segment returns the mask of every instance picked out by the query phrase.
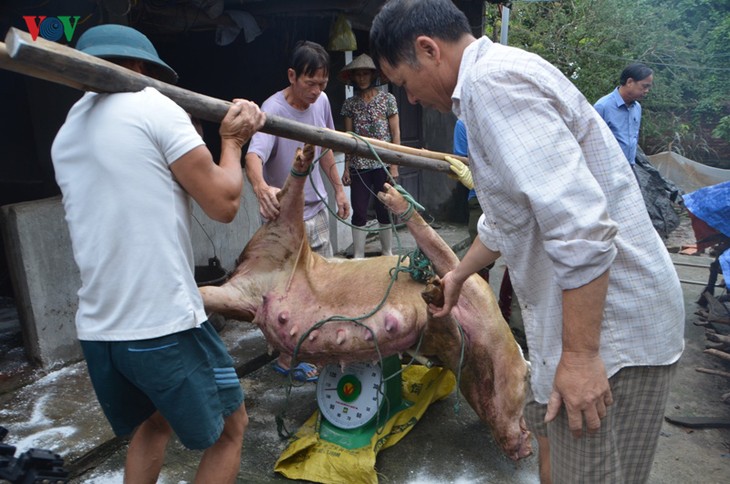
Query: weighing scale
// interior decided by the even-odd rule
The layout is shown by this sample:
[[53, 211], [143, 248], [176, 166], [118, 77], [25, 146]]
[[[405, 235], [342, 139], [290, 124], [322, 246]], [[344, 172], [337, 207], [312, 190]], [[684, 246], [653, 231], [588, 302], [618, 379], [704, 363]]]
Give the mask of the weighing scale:
[[396, 355], [383, 359], [382, 364], [362, 363], [354, 363], [347, 366], [343, 371], [339, 365], [334, 364], [326, 366], [319, 376], [317, 387], [317, 401], [321, 416], [319, 427], [320, 438], [348, 449], [355, 449], [368, 445], [377, 429], [399, 411], [413, 404], [402, 398], [402, 383], [400, 358]]

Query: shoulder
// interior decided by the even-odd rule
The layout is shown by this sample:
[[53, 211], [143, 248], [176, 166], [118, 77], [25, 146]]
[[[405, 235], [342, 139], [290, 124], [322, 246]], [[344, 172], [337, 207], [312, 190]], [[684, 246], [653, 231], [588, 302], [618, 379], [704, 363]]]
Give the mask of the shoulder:
[[340, 114], [347, 117], [352, 117], [355, 112], [357, 111], [356, 106], [356, 100], [357, 96], [352, 96], [352, 97], [345, 99], [340, 110]]
[[603, 96], [596, 101], [594, 105], [596, 106], [600, 106], [605, 105], [608, 100], [610, 99], [611, 95], [612, 94], [608, 94]]
[[312, 115], [316, 118], [323, 118], [327, 127], [332, 127], [333, 121], [332, 122], [333, 117], [330, 103], [326, 93], [322, 92], [317, 101], [309, 108], [312, 109]]
[[350, 108], [352, 107], [356, 104], [359, 97], [357, 95], [353, 95], [352, 97], [346, 99], [343, 103], [343, 108], [347, 107]]
[[386, 91], [381, 91], [382, 97], [386, 105], [390, 108], [396, 108], [397, 110], [397, 103], [396, 99], [394, 95]]
[[149, 86], [140, 91], [137, 93], [140, 97], [145, 99], [145, 102], [154, 102], [166, 105], [172, 104], [178, 106], [173, 100], [162, 93], [155, 88]]
[[288, 105], [282, 91], [277, 91], [277, 92], [268, 97], [261, 105], [261, 109], [265, 111], [271, 111], [273, 110], [280, 111]]
[[158, 117], [175, 115], [180, 116], [184, 116], [189, 119], [189, 117], [183, 108], [174, 101], [153, 87], [146, 87], [141, 91], [134, 93], [129, 93], [132, 97], [123, 101], [128, 107], [139, 112], [146, 112], [154, 114]]
[[603, 115], [606, 110], [608, 106], [608, 102], [610, 99], [610, 94], [602, 97], [594, 104], [594, 107], [599, 114]]
[[318, 98], [314, 105], [323, 109], [330, 109], [330, 104], [329, 99], [326, 93], [327, 92], [322, 92]]

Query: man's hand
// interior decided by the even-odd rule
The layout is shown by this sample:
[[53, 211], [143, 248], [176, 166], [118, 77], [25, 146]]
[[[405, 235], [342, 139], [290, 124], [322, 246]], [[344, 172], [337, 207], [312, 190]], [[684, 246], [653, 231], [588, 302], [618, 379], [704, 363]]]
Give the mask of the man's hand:
[[350, 173], [348, 168], [346, 167], [341, 178], [342, 182], [344, 186], [350, 186], [351, 184], [351, 178]]
[[336, 192], [337, 216], [341, 219], [346, 219], [350, 214], [350, 205], [344, 190], [340, 187]]
[[254, 188], [254, 191], [259, 203], [259, 207], [261, 216], [268, 220], [274, 220], [279, 216], [280, 210], [280, 205], [276, 194], [281, 190], [278, 188], [270, 186], [265, 183]]
[[459, 160], [453, 157], [449, 156], [445, 156], [445, 160], [451, 165], [450, 168], [453, 173], [452, 179], [454, 178], [461, 182], [463, 185], [469, 189], [473, 189], [474, 187], [472, 175], [470, 170], [466, 164]]
[[240, 149], [250, 139], [252, 135], [264, 125], [266, 117], [256, 104], [250, 101], [239, 99], [234, 99], [226, 115], [222, 121], [219, 129], [219, 133], [222, 140], [231, 140], [237, 144]]
[[584, 422], [589, 434], [597, 432], [601, 424], [600, 420], [607, 415], [607, 407], [612, 404], [613, 400], [603, 361], [597, 353], [590, 354], [563, 352], [557, 367], [552, 393], [547, 408], [545, 422], [550, 422], [557, 416], [561, 405], [565, 403], [569, 427], [574, 437], [579, 438], [583, 435], [582, 431]]

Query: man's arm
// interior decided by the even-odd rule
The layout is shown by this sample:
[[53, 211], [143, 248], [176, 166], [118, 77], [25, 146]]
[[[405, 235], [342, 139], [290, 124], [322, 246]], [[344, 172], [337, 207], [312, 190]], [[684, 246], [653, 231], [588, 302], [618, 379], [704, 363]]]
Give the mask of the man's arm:
[[581, 437], [584, 418], [589, 433], [596, 432], [600, 427], [600, 419], [606, 415], [606, 407], [612, 404], [613, 400], [604, 365], [599, 353], [601, 325], [609, 278], [609, 270], [582, 287], [563, 291], [563, 310], [562, 355], [557, 367], [551, 396], [548, 405], [545, 421], [549, 422], [556, 417], [561, 405], [565, 403], [570, 429], [575, 437]]
[[319, 163], [321, 168], [327, 176], [334, 189], [337, 207], [337, 214], [339, 218], [346, 219], [350, 213], [350, 206], [337, 170], [334, 157], [332, 150], [328, 150], [321, 158]]
[[241, 149], [254, 133], [264, 125], [265, 116], [253, 102], [235, 99], [221, 124], [219, 131], [221, 138], [221, 155], [219, 164], [214, 163], [211, 153], [205, 145], [198, 146], [171, 163], [170, 167], [176, 179], [200, 206], [209, 217], [217, 221], [227, 223], [233, 220], [239, 209], [243, 181], [241, 169]]
[[263, 162], [257, 153], [250, 152], [245, 155], [245, 169], [247, 177], [252, 186], [259, 203], [260, 214], [269, 221], [278, 218], [280, 206], [276, 195], [280, 190], [280, 188], [269, 186], [264, 179], [263, 172]]
[[[399, 123], [399, 114], [394, 114], [388, 118], [388, 121], [391, 134], [392, 143], [397, 144], [401, 144], [401, 139]], [[398, 165], [392, 164], [390, 166], [390, 173], [393, 178], [397, 178], [399, 176]]]

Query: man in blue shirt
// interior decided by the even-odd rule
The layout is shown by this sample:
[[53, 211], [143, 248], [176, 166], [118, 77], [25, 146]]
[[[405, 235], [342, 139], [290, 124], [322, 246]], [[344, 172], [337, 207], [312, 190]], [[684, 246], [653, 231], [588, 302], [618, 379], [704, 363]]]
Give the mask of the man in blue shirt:
[[607, 124], [613, 133], [632, 168], [635, 163], [636, 152], [641, 119], [641, 106], [638, 101], [642, 99], [647, 95], [653, 84], [653, 70], [643, 64], [635, 63], [625, 68], [621, 75], [620, 84], [614, 91], [598, 100], [594, 106], [597, 111]]

